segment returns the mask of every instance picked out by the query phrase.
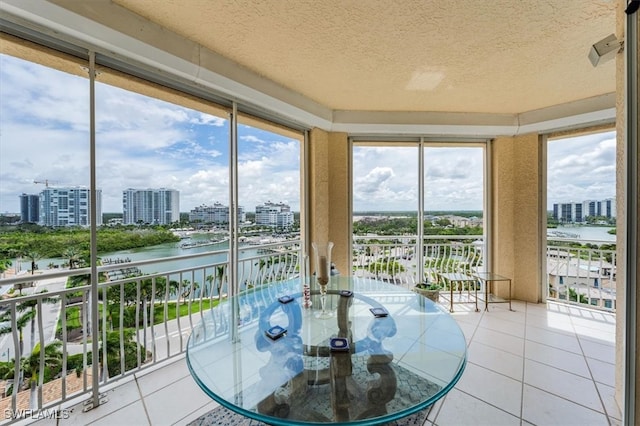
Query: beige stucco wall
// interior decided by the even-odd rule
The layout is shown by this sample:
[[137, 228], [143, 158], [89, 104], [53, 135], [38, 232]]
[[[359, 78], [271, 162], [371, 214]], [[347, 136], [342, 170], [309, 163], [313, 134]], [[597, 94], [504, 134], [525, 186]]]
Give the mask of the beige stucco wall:
[[[513, 278], [513, 298], [538, 303], [541, 299], [541, 267], [542, 257], [540, 216], [542, 199], [541, 168], [542, 163], [539, 137], [536, 133], [513, 137], [501, 137], [492, 142], [492, 185], [493, 201], [491, 218], [493, 247], [491, 268], [494, 272]], [[349, 177], [350, 161], [348, 139], [345, 133], [326, 132], [320, 129], [313, 129], [309, 136], [309, 209], [310, 241], [334, 241], [333, 261], [344, 276], [350, 273], [349, 259], [351, 222]], [[506, 296], [507, 287], [498, 285], [497, 290], [501, 296]]]
[[[513, 137], [500, 137], [492, 142], [491, 158], [492, 170], [492, 202], [490, 219], [492, 226], [492, 261], [491, 268], [493, 272], [513, 278], [513, 298], [524, 301], [537, 302], [541, 300], [541, 234], [540, 217], [542, 198], [541, 177], [540, 168], [542, 163], [539, 138], [536, 133]], [[498, 289], [498, 294], [504, 297], [506, 289]]]
[[316, 128], [309, 133], [309, 221], [310, 229], [309, 236], [311, 242], [322, 242], [332, 241], [334, 245], [332, 256], [332, 261], [343, 275], [348, 275], [350, 271], [349, 263], [351, 216], [349, 198], [349, 145], [346, 133], [327, 132]]

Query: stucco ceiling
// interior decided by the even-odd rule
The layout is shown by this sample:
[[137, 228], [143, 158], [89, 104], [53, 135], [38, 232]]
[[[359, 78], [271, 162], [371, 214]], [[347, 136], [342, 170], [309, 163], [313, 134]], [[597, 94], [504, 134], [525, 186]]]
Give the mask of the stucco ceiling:
[[112, 0], [115, 4], [224, 56], [258, 74], [333, 110], [478, 112], [515, 114], [615, 92], [615, 60], [594, 68], [586, 57], [591, 45], [615, 31], [616, 2], [612, 0], [427, 0], [378, 1], [296, 0], [268, 1], [246, 0]]

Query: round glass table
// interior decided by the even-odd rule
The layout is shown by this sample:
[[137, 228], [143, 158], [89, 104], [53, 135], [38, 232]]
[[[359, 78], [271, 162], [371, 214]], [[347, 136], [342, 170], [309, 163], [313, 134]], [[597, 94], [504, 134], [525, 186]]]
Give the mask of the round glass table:
[[466, 363], [466, 341], [461, 329], [446, 310], [424, 297], [399, 286], [364, 278], [332, 277], [325, 303], [326, 314], [321, 314], [318, 290], [312, 291], [311, 308], [304, 308], [304, 299], [300, 280], [294, 279], [252, 290], [230, 298], [211, 310], [202, 313], [202, 320], [193, 330], [187, 346], [187, 365], [195, 381], [215, 401], [237, 413], [273, 425], [338, 423], [371, 425], [385, 423], [405, 417], [426, 408], [445, 395], [460, 378]]

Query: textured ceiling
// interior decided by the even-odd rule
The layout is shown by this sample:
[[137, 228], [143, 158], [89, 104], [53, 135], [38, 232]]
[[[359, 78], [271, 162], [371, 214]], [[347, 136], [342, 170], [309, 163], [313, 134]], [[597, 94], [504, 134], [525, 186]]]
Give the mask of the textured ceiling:
[[117, 4], [169, 30], [198, 43], [279, 84], [334, 110], [479, 112], [486, 113], [519, 113], [615, 92], [615, 60], [594, 68], [587, 58], [590, 45], [615, 31], [615, 0], [412, 0], [390, 1], [283, 0], [279, 1], [235, 0], [112, 0]]

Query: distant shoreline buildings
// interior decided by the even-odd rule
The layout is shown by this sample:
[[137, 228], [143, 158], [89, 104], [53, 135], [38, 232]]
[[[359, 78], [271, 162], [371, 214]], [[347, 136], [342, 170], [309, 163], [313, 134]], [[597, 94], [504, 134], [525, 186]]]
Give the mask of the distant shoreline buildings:
[[602, 200], [587, 200], [579, 202], [553, 203], [553, 219], [562, 223], [585, 223], [587, 217], [603, 217], [609, 219], [616, 219], [616, 205], [614, 197]]
[[261, 205], [256, 206], [255, 211], [255, 221], [256, 225], [263, 225], [278, 228], [286, 228], [292, 226], [294, 222], [294, 215], [289, 205], [282, 203], [273, 203], [269, 201]]
[[123, 222], [125, 225], [142, 223], [142, 224], [165, 225], [180, 221], [179, 195], [179, 191], [172, 189], [163, 188], [155, 189], [137, 189], [129, 188], [123, 191]]
[[[62, 187], [58, 188], [46, 187], [39, 195], [25, 194], [20, 195], [21, 221], [36, 223], [43, 226], [59, 227], [70, 226], [89, 226], [91, 222], [91, 192], [88, 188], [76, 187]], [[101, 190], [96, 190], [96, 202], [97, 210], [96, 221], [97, 225], [102, 225], [101, 196]]]
[[[48, 187], [38, 194], [28, 194], [24, 193], [20, 195], [20, 219], [22, 223], [36, 223], [43, 226], [61, 227], [66, 226], [90, 226], [90, 189], [78, 187]], [[142, 189], [128, 188], [122, 192], [123, 219], [114, 218], [109, 220], [110, 225], [116, 224], [133, 225], [137, 224], [166, 225], [180, 221], [179, 190], [164, 188], [152, 188]], [[289, 205], [282, 203], [273, 203], [269, 201], [255, 207], [255, 224], [277, 228], [288, 228], [294, 224], [294, 215]], [[189, 221], [217, 225], [229, 223], [229, 207], [217, 202], [212, 205], [203, 205], [196, 207], [189, 212]], [[102, 225], [102, 190], [96, 190], [97, 210], [97, 225]], [[246, 223], [246, 213], [241, 205], [237, 210], [239, 223]]]
[[[209, 223], [214, 224], [229, 224], [229, 207], [217, 202], [210, 206], [204, 205], [196, 207], [189, 212], [189, 221], [193, 223], [197, 222], [205, 224]], [[246, 221], [246, 214], [243, 207], [239, 206], [237, 210], [237, 220], [241, 223]]]

